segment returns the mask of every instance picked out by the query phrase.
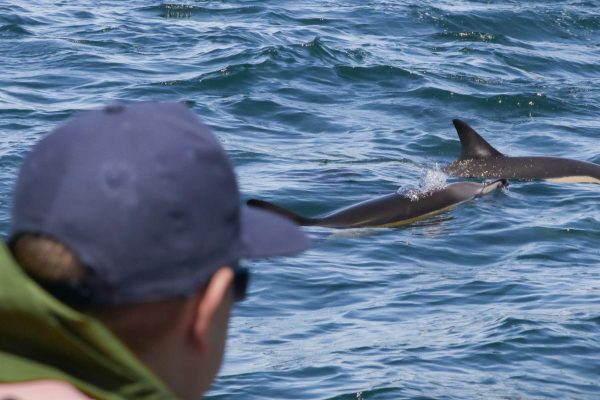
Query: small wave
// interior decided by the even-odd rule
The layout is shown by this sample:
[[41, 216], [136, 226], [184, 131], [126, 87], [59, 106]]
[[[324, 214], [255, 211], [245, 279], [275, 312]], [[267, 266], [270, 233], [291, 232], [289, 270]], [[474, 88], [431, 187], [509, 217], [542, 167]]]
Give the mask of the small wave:
[[112, 40], [103, 40], [81, 39], [65, 38], [64, 40], [73, 44], [89, 46], [103, 48], [115, 49], [127, 51], [135, 48], [135, 46], [130, 43]]
[[210, 72], [205, 73], [197, 77], [189, 79], [179, 79], [162, 81], [154, 83], [153, 85], [166, 86], [178, 86], [190, 89], [217, 89], [215, 90], [223, 89], [240, 84], [240, 82], [244, 81], [250, 78], [252, 74], [251, 71], [254, 67], [254, 64], [243, 64], [229, 65]]
[[0, 37], [13, 37], [26, 36], [31, 35], [31, 32], [21, 26], [17, 24], [8, 24], [6, 25], [0, 26]]
[[591, 15], [593, 16], [588, 16], [582, 17], [578, 19], [575, 19], [574, 23], [578, 25], [580, 27], [584, 29], [587, 29], [591, 31], [595, 30], [600, 29], [600, 16], [596, 15]]
[[165, 18], [182, 19], [191, 18], [195, 12], [200, 12], [204, 11], [204, 7], [195, 6], [191, 4], [175, 3], [163, 3], [165, 4], [144, 7], [138, 10], [156, 13]]
[[159, 14], [162, 18], [183, 19], [190, 18], [197, 14], [205, 13], [211, 15], [227, 15], [236, 16], [246, 14], [253, 14], [261, 12], [265, 9], [259, 6], [221, 7], [204, 7], [186, 3], [164, 3], [159, 5], [147, 6], [140, 8], [137, 10]]
[[275, 63], [267, 58], [256, 62], [228, 63], [215, 66], [215, 68], [194, 76], [189, 75], [182, 78], [172, 77], [175, 79], [165, 79], [148, 84], [153, 87], [166, 86], [171, 86], [176, 87], [186, 92], [195, 93], [198, 91], [217, 92], [221, 95], [226, 94], [238, 94], [243, 91], [243, 88], [251, 86], [264, 77], [269, 75]]
[[381, 82], [389, 82], [395, 79], [419, 79], [423, 77], [419, 74], [400, 67], [389, 65], [354, 66], [343, 65], [336, 67], [336, 71], [339, 77], [348, 79]]
[[455, 40], [465, 42], [497, 43], [499, 44], [508, 43], [508, 40], [502, 35], [476, 31], [443, 31], [445, 32], [436, 33], [432, 35], [432, 39], [445, 40]]
[[355, 49], [350, 49], [346, 50], [346, 54], [352, 59], [356, 61], [360, 61], [361, 62], [365, 60], [370, 54], [369, 52], [361, 48], [353, 48]]
[[317, 36], [313, 40], [304, 43], [300, 46], [308, 49], [311, 55], [320, 59], [330, 59], [337, 60], [336, 52], [323, 43], [321, 39]]
[[330, 64], [338, 65], [342, 64], [344, 65], [364, 62], [364, 60], [370, 56], [369, 52], [361, 48], [338, 48], [330, 44], [326, 44], [318, 35], [312, 40], [301, 44], [300, 48], [307, 52], [311, 57]]
[[320, 17], [316, 18], [302, 18], [298, 21], [303, 25], [327, 25], [329, 22], [329, 20], [323, 17]]
[[488, 97], [484, 99], [485, 103], [492, 105], [496, 108], [500, 109], [504, 108], [517, 109], [531, 113], [532, 111], [539, 112], [554, 112], [566, 110], [566, 102], [563, 100], [554, 96], [548, 95], [543, 92], [537, 92], [535, 93], [501, 94]]
[[[497, 112], [505, 112], [518, 113], [528, 117], [533, 117], [542, 114], [562, 112], [568, 110], [572, 110], [576, 105], [570, 104], [570, 98], [561, 98], [555, 94], [544, 91], [529, 92], [499, 93], [494, 89], [502, 84], [506, 87], [510, 86], [509, 81], [499, 81], [488, 80], [474, 76], [443, 74], [439, 75], [448, 80], [447, 84], [438, 86], [429, 85], [416, 88], [404, 93], [407, 95], [430, 102], [435, 101], [443, 103], [452, 102], [461, 103], [469, 106], [471, 110], [478, 109], [488, 110], [492, 109]], [[482, 85], [489, 87], [486, 93], [481, 90]], [[476, 90], [472, 86], [477, 85]]]
[[36, 26], [45, 25], [52, 22], [49, 20], [44, 21], [42, 17], [37, 16], [33, 18], [33, 13], [29, 10], [18, 6], [12, 7], [11, 6], [10, 11], [6, 9], [0, 5], [0, 22], [10, 25], [17, 25]]

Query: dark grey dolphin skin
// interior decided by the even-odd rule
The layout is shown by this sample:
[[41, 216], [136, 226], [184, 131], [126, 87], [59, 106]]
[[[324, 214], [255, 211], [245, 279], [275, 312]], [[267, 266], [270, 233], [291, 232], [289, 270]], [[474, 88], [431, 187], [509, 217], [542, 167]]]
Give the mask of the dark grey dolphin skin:
[[438, 214], [474, 198], [491, 192], [497, 189], [508, 185], [508, 180], [501, 179], [490, 183], [480, 183], [464, 182], [451, 184], [442, 189], [421, 194], [415, 199], [405, 195], [394, 193], [355, 204], [319, 217], [306, 217], [298, 215], [287, 209], [262, 200], [251, 199], [247, 201], [247, 205], [274, 212], [290, 219], [300, 225], [309, 226], [320, 226], [334, 228], [387, 227], [394, 227], [411, 223], [417, 220]]
[[451, 176], [485, 178], [500, 178], [530, 180], [541, 179], [557, 182], [573, 182], [600, 183], [600, 165], [576, 160], [554, 157], [511, 157], [503, 155], [483, 139], [477, 132], [464, 122], [454, 118], [453, 122], [458, 134], [462, 147], [461, 157], [455, 162], [445, 167], [443, 171]]

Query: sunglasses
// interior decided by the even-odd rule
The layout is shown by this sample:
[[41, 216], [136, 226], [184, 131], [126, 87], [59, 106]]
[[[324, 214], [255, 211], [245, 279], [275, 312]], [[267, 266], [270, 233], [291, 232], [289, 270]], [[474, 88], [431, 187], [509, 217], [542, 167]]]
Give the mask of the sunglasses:
[[[49, 280], [45, 280], [34, 276], [29, 276], [48, 292], [61, 301], [69, 305], [76, 307], [84, 307], [92, 305], [93, 301], [92, 291], [87, 284], [82, 283], [78, 284], [73, 284], [62, 282], [56, 282]], [[242, 267], [236, 264], [233, 267], [234, 276], [232, 286], [234, 302], [240, 302], [246, 299], [247, 293], [249, 277], [249, 272], [248, 268]]]
[[233, 290], [233, 294], [234, 302], [240, 302], [246, 299], [247, 293], [249, 277], [249, 272], [248, 268], [238, 266], [233, 267], [234, 274], [232, 286]]

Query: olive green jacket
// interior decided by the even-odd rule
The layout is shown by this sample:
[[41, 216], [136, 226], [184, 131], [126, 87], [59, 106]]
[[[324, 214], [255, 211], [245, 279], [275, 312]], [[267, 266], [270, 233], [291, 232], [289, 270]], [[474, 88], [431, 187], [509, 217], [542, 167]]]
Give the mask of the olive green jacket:
[[25, 274], [12, 258], [5, 246], [0, 242], [0, 383], [46, 380], [56, 380], [68, 382], [85, 394], [94, 398], [110, 400], [135, 399], [148, 400], [177, 398], [122, 342], [97, 320], [72, 309], [57, 300], [42, 289]]

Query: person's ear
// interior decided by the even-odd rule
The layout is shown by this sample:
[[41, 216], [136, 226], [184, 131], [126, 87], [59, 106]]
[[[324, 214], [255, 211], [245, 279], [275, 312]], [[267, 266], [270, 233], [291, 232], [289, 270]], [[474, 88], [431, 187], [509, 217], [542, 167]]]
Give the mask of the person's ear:
[[224, 345], [231, 306], [233, 301], [231, 292], [230, 290], [234, 276], [233, 270], [228, 267], [222, 267], [215, 272], [202, 294], [198, 295], [198, 299], [195, 306], [194, 315], [194, 322], [192, 328], [193, 341], [197, 349], [204, 353], [208, 353], [213, 349], [217, 349]]

